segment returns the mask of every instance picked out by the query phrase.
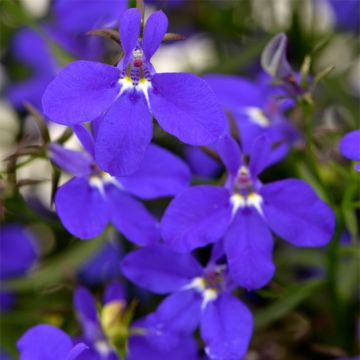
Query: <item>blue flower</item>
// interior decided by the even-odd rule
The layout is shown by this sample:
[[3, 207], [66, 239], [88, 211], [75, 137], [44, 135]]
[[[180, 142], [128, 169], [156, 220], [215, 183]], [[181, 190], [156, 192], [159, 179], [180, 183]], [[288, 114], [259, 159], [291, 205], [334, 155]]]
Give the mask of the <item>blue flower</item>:
[[72, 360], [79, 359], [79, 357], [83, 352], [87, 352], [87, 347], [85, 344], [81, 343], [74, 345], [70, 337], [61, 330], [51, 325], [41, 324], [31, 328], [21, 337], [17, 343], [17, 347], [20, 353], [20, 360]]
[[[0, 280], [2, 281], [23, 275], [35, 264], [38, 257], [35, 246], [36, 246], [33, 236], [25, 230], [22, 226], [15, 224], [8, 224], [0, 228]], [[14, 301], [14, 296], [12, 292], [2, 290], [0, 293], [0, 310], [8, 310], [12, 305]]]
[[334, 231], [335, 219], [333, 212], [303, 180], [289, 179], [266, 184], [261, 183], [258, 176], [269, 163], [270, 145], [263, 136], [258, 138], [248, 156], [251, 160], [247, 162], [237, 143], [226, 135], [218, 144], [218, 151], [228, 171], [228, 177], [224, 186], [194, 186], [180, 193], [169, 205], [162, 220], [161, 229], [164, 240], [173, 249], [180, 252], [186, 252], [223, 239], [224, 247], [232, 277], [239, 285], [248, 289], [260, 288], [268, 283], [272, 277], [275, 269], [272, 261], [273, 241], [271, 230], [294, 245], [299, 246], [323, 246], [329, 242]]
[[74, 175], [72, 179], [57, 189], [55, 200], [56, 210], [63, 224], [69, 232], [82, 239], [88, 239], [99, 235], [110, 221], [127, 238], [136, 244], [143, 245], [154, 243], [160, 239], [158, 222], [149, 212], [144, 205], [134, 198], [134, 196], [144, 199], [152, 199], [163, 196], [172, 196], [187, 187], [191, 177], [189, 169], [183, 161], [168, 151], [156, 145], [149, 145], [145, 153], [144, 161], [138, 171], [127, 177], [114, 177], [100, 170], [93, 157], [94, 151], [93, 139], [85, 128], [77, 125], [76, 130], [87, 152], [80, 152], [66, 149], [57, 144], [50, 144], [50, 158], [62, 169]]
[[154, 313], [147, 316], [144, 322], [146, 338], [149, 343], [161, 349], [169, 349], [178, 347], [182, 338], [191, 335], [200, 323], [201, 335], [205, 343], [205, 350], [210, 359], [238, 360], [246, 353], [252, 332], [253, 326], [252, 316], [247, 307], [231, 294], [234, 285], [228, 274], [227, 265], [218, 265], [215, 258], [204, 268], [198, 263], [192, 255], [176, 253], [162, 246], [148, 247], [134, 251], [126, 256], [122, 262], [122, 270], [125, 276], [138, 285], [159, 294], [171, 293], [158, 307]]
[[[289, 99], [283, 100], [286, 94], [281, 88], [269, 85], [271, 79], [266, 74], [261, 74], [255, 83], [241, 77], [222, 75], [207, 75], [205, 79], [213, 89], [224, 107], [231, 113], [238, 131], [244, 153], [249, 153], [256, 138], [265, 134], [272, 145], [270, 158], [270, 162], [274, 163], [282, 159], [287, 154], [289, 147], [295, 143], [300, 137], [299, 133], [285, 116], [284, 112], [293, 105], [293, 101]], [[237, 94], [241, 94], [240, 98]]]
[[95, 154], [97, 163], [104, 171], [116, 176], [123, 176], [134, 172], [139, 166], [152, 137], [152, 113], [162, 128], [182, 141], [194, 145], [209, 144], [217, 140], [224, 130], [226, 120], [213, 92], [203, 80], [192, 74], [178, 73], [169, 73], [157, 74], [149, 61], [159, 46], [167, 30], [168, 21], [163, 12], [159, 11], [152, 14], [147, 21], [142, 39], [139, 39], [141, 18], [139, 10], [130, 8], [123, 15], [120, 26], [120, 35], [124, 56], [117, 67], [94, 62], [76, 61], [65, 67], [48, 87], [43, 97], [43, 106], [45, 114], [53, 121], [67, 125], [72, 125], [97, 119], [98, 129], [96, 137]]
[[[360, 161], [360, 130], [356, 130], [346, 134], [342, 139], [340, 143], [340, 151], [343, 156], [347, 158], [352, 160], [356, 160]], [[356, 164], [355, 169], [360, 172], [360, 164]]]

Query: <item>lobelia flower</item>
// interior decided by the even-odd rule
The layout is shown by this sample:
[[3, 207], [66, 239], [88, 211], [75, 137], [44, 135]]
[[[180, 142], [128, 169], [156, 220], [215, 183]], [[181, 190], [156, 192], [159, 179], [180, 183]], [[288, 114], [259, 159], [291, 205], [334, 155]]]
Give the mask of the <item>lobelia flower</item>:
[[[348, 133], [341, 139], [340, 146], [339, 144], [341, 154], [348, 159], [360, 161], [360, 130], [356, 130]], [[360, 163], [355, 165], [355, 169], [360, 172]]]
[[80, 152], [66, 149], [56, 143], [49, 146], [50, 158], [62, 169], [74, 175], [72, 179], [57, 189], [55, 200], [56, 210], [64, 226], [69, 232], [82, 239], [88, 239], [99, 235], [110, 221], [128, 240], [140, 245], [145, 245], [157, 242], [160, 238], [158, 222], [150, 213], [145, 206], [133, 197], [134, 196], [144, 199], [152, 199], [160, 197], [174, 195], [188, 186], [191, 176], [189, 169], [183, 161], [168, 151], [154, 144], [149, 145], [145, 153], [144, 160], [138, 171], [127, 177], [113, 177], [99, 169], [93, 157], [94, 151], [93, 139], [84, 127], [77, 126], [75, 130], [87, 152]]
[[[21, 226], [17, 224], [9, 224], [0, 227], [0, 280], [3, 281], [23, 275], [35, 264], [38, 257], [35, 246], [36, 246], [33, 236], [29, 233]], [[8, 310], [14, 304], [14, 294], [7, 290], [0, 290], [0, 311]]]
[[[282, 89], [270, 85], [270, 79], [266, 74], [261, 74], [256, 82], [252, 82], [244, 78], [238, 76], [218, 75], [206, 75], [205, 79], [213, 89], [221, 102], [226, 109], [230, 111], [238, 131], [244, 153], [250, 152], [254, 141], [258, 137], [265, 134], [272, 145], [270, 158], [270, 162], [274, 163], [280, 160], [287, 154], [289, 147], [295, 143], [300, 137], [298, 132], [288, 119], [286, 119], [284, 112], [293, 105], [293, 101], [289, 99], [280, 99], [286, 95]], [[237, 96], [241, 93], [241, 97]]]
[[223, 239], [231, 277], [241, 286], [250, 290], [262, 287], [270, 281], [275, 270], [272, 259], [273, 241], [271, 231], [296, 246], [306, 246], [310, 247], [326, 245], [330, 240], [334, 230], [335, 218], [332, 211], [316, 194], [306, 182], [296, 179], [279, 180], [269, 184], [262, 184], [258, 176], [269, 163], [270, 146], [265, 137], [261, 137], [256, 140], [250, 153], [245, 155], [250, 158], [249, 163], [237, 144], [232, 138], [225, 136], [219, 141], [218, 150], [228, 172], [227, 180], [224, 186], [196, 186], [185, 190], [172, 200], [165, 212], [161, 224], [161, 231], [165, 242], [173, 249], [180, 252], [186, 252]]
[[26, 333], [17, 341], [17, 347], [20, 353], [20, 360], [75, 360], [75, 359], [79, 360], [82, 353], [87, 353], [87, 346], [83, 343], [74, 344], [69, 336], [61, 330], [51, 325], [45, 324], [41, 324], [33, 327], [26, 331]]
[[151, 58], [159, 46], [167, 30], [168, 21], [163, 12], [159, 11], [152, 14], [147, 21], [142, 39], [140, 39], [141, 16], [138, 9], [129, 9], [123, 14], [120, 25], [120, 35], [124, 56], [117, 67], [94, 62], [76, 61], [65, 67], [48, 87], [43, 96], [43, 106], [45, 114], [53, 121], [66, 125], [72, 125], [87, 121], [97, 120], [97, 131], [95, 143], [95, 156], [97, 164], [105, 171], [115, 176], [123, 176], [134, 172], [139, 167], [152, 137], [152, 113], [163, 129], [188, 144], [197, 145], [209, 144], [217, 140], [224, 130], [226, 122], [225, 117], [213, 93], [204, 80], [192, 74], [180, 73], [156, 73], [150, 61]]
[[248, 308], [230, 293], [235, 287], [229, 276], [226, 265], [216, 265], [216, 259], [212, 259], [204, 269], [192, 255], [176, 253], [163, 246], [151, 246], [131, 252], [123, 259], [121, 267], [125, 276], [136, 284], [153, 292], [161, 294], [171, 293], [158, 307], [154, 313], [147, 316], [144, 321], [146, 340], [158, 348], [170, 349], [178, 346], [182, 338], [191, 335], [200, 323], [202, 339], [205, 343], [205, 352], [210, 359], [236, 360], [242, 358], [246, 353], [252, 332], [253, 326], [252, 316]]

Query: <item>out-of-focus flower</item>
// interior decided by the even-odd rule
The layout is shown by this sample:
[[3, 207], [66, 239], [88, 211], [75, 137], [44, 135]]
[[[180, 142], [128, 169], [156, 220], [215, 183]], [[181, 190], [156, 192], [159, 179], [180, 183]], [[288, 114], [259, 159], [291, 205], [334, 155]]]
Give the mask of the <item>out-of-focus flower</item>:
[[[349, 159], [354, 160], [360, 161], [360, 130], [356, 130], [346, 134], [342, 139], [339, 146], [340, 146], [340, 151], [343, 156]], [[355, 165], [355, 169], [360, 172], [360, 162], [359, 164]]]
[[[219, 154], [228, 171], [228, 176], [224, 187], [208, 186], [198, 186], [187, 189], [174, 198], [166, 210], [161, 223], [161, 229], [164, 240], [175, 251], [186, 252], [220, 240], [224, 236], [224, 247], [232, 277], [239, 285], [248, 289], [260, 288], [268, 283], [272, 277], [275, 269], [272, 261], [273, 241], [271, 230], [294, 245], [311, 247], [326, 245], [330, 240], [334, 230], [335, 218], [332, 211], [316, 194], [307, 183], [301, 180], [289, 179], [266, 184], [261, 183], [257, 176], [269, 165], [270, 144], [264, 136], [259, 137], [254, 143], [250, 153], [244, 155], [235, 141], [226, 135], [218, 143]], [[249, 163], [245, 158], [250, 158]]]
[[69, 336], [61, 330], [51, 325], [41, 324], [31, 328], [21, 337], [17, 343], [17, 347], [20, 353], [20, 360], [72, 360], [79, 359], [81, 354], [87, 351], [87, 346], [83, 343], [74, 344]]
[[57, 144], [51, 144], [49, 148], [51, 159], [61, 168], [75, 176], [69, 181], [57, 189], [55, 200], [56, 210], [62, 222], [69, 232], [82, 239], [92, 238], [100, 234], [108, 223], [110, 222], [131, 241], [140, 245], [152, 244], [160, 239], [158, 222], [140, 202], [132, 196], [148, 199], [174, 195], [188, 186], [191, 176], [189, 169], [183, 161], [168, 151], [156, 145], [149, 145], [146, 151], [144, 160], [138, 171], [128, 177], [114, 177], [100, 170], [94, 159], [94, 146], [93, 139], [83, 127], [77, 125], [77, 132], [87, 152], [81, 152], [68, 150]]
[[210, 359], [224, 359], [231, 360], [240, 359], [246, 353], [252, 332], [253, 322], [251, 312], [237, 298], [231, 295], [234, 285], [228, 274], [227, 266], [223, 265], [217, 265], [215, 261], [211, 261], [204, 269], [191, 254], [179, 254], [171, 251], [164, 247], [159, 246], [140, 249], [127, 255], [122, 262], [122, 270], [125, 276], [138, 285], [156, 293], [162, 294], [171, 293], [159, 306], [155, 312], [147, 316], [144, 322], [146, 339], [156, 347], [170, 349], [178, 346], [182, 338], [191, 335], [200, 323], [202, 337], [205, 343], [205, 350]]
[[204, 145], [214, 142], [224, 131], [226, 120], [214, 94], [203, 80], [191, 74], [180, 73], [176, 74], [169, 73], [157, 74], [149, 61], [162, 41], [168, 26], [167, 17], [160, 11], [153, 13], [149, 18], [145, 26], [143, 38], [139, 41], [141, 16], [138, 9], [128, 9], [121, 18], [120, 35], [124, 56], [117, 67], [94, 62], [78, 61], [67, 66], [48, 87], [43, 98], [44, 113], [53, 121], [67, 125], [72, 125], [99, 118], [99, 128], [96, 136], [95, 153], [97, 163], [105, 171], [116, 176], [128, 175], [138, 168], [152, 137], [152, 113], [163, 129], [186, 143], [193, 145]]
[[[36, 246], [35, 241], [31, 234], [27, 232], [25, 228], [16, 224], [8, 224], [0, 228], [0, 280], [4, 281], [25, 274], [35, 263], [38, 258], [35, 247]], [[14, 301], [14, 294], [6, 290], [1, 290], [0, 295], [0, 310], [8, 310], [12, 305]]]

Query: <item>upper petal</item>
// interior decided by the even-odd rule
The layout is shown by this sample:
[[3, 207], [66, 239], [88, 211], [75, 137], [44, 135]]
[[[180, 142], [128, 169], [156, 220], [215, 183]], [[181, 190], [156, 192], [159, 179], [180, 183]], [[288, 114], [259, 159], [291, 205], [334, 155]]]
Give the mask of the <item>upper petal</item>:
[[148, 109], [145, 98], [141, 94], [135, 93], [125, 93], [116, 101], [102, 120], [96, 136], [95, 147], [95, 153], [96, 161], [101, 169], [115, 176], [121, 176], [128, 175], [136, 171], [139, 167], [144, 157], [146, 149], [151, 141], [152, 133], [152, 122], [151, 115]]
[[122, 48], [125, 55], [124, 60], [125, 65], [128, 59], [136, 45], [140, 34], [141, 15], [139, 9], [135, 8], [130, 8], [124, 12], [121, 18], [120, 23], [120, 27], [119, 29]]
[[231, 217], [231, 210], [228, 192], [223, 188], [208, 186], [197, 186], [188, 189], [179, 194], [170, 204], [166, 210], [161, 223], [161, 229], [164, 241], [176, 251], [183, 252], [190, 251], [198, 247], [204, 246], [217, 240], [223, 235], [227, 228]]
[[220, 156], [222, 161], [226, 167], [226, 168], [230, 174], [235, 175], [237, 172], [242, 162], [241, 156], [242, 156], [239, 145], [236, 142], [232, 137], [226, 134], [226, 135], [222, 136], [216, 144], [216, 148]]
[[55, 202], [56, 210], [63, 224], [70, 233], [82, 239], [86, 239], [96, 237], [103, 231], [109, 219], [108, 208], [106, 202], [98, 188], [90, 185], [87, 179], [79, 178], [74, 178], [58, 188], [55, 198]]
[[106, 192], [108, 199], [110, 210], [111, 220], [114, 225], [128, 240], [140, 245], [147, 245], [157, 243], [160, 239], [159, 224], [157, 220], [146, 208], [143, 204], [112, 185], [107, 187]]
[[129, 192], [139, 197], [146, 199], [150, 199], [165, 196], [170, 196], [175, 195], [188, 186], [191, 180], [191, 173], [186, 163], [181, 159], [169, 151], [154, 144], [150, 144], [147, 149], [143, 160], [138, 170], [130, 176], [119, 178], [119, 180], [125, 189]]
[[103, 114], [114, 100], [119, 91], [119, 87], [117, 83], [119, 79], [119, 70], [115, 67], [95, 62], [87, 61], [76, 61], [66, 66], [47, 87], [42, 100], [44, 113], [50, 119], [55, 122], [66, 125], [73, 125], [79, 123], [93, 120]]
[[165, 293], [177, 290], [190, 283], [192, 279], [202, 274], [202, 268], [192, 255], [188, 254], [182, 254], [176, 253], [162, 246], [150, 247], [137, 250], [130, 253], [123, 259], [121, 267], [124, 275], [133, 282], [140, 286], [157, 293]]
[[153, 87], [149, 93], [151, 107], [154, 115], [162, 128], [182, 141], [192, 145], [205, 145], [215, 142], [218, 138], [224, 132], [226, 124], [226, 118], [214, 94], [205, 81], [198, 77], [192, 74], [182, 73], [163, 73], [161, 74], [155, 74], [152, 80]]
[[237, 284], [249, 290], [260, 288], [266, 285], [271, 279], [274, 273], [275, 269], [272, 259], [273, 247], [273, 241], [271, 233], [266, 224], [255, 209], [250, 208], [238, 211], [229, 229], [225, 235], [224, 243], [231, 276]]
[[330, 207], [319, 198], [314, 191], [308, 184], [301, 180], [293, 179], [288, 179], [265, 185], [261, 188], [261, 194], [264, 200], [263, 205], [263, 211], [267, 222], [274, 232], [286, 240], [297, 246], [321, 246], [325, 245], [330, 241], [334, 231], [335, 225], [335, 217], [333, 212]]
[[253, 320], [252, 315], [246, 306], [233, 296], [227, 293], [223, 293], [215, 301], [208, 304], [202, 314], [201, 319], [201, 334], [206, 346], [205, 351], [208, 357], [215, 360], [241, 360], [247, 351], [253, 330]]
[[144, 30], [143, 43], [142, 42], [145, 59], [147, 60], [148, 62], [160, 45], [163, 39], [168, 27], [168, 20], [166, 15], [160, 10], [153, 13], [147, 20]]
[[249, 169], [252, 176], [255, 177], [263, 171], [270, 163], [271, 145], [268, 139], [265, 135], [260, 135], [262, 136], [257, 137], [253, 143], [250, 154], [250, 158]]

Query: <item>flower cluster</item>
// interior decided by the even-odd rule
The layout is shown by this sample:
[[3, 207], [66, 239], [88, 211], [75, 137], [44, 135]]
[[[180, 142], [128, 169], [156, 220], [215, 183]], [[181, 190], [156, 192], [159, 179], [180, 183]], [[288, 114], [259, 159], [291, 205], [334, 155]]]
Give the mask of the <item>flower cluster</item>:
[[[120, 19], [119, 36], [122, 58], [114, 65], [88, 60], [75, 60], [60, 70], [43, 39], [28, 29], [23, 29], [16, 54], [35, 69], [35, 77], [28, 82], [10, 90], [9, 96], [18, 107], [25, 99], [38, 106], [46, 121], [66, 126], [80, 145], [76, 150], [64, 144], [67, 140], [48, 140], [43, 145], [41, 155], [50, 161], [55, 171], [68, 177], [55, 188], [54, 203], [57, 216], [66, 231], [81, 241], [105, 236], [108, 240], [96, 255], [83, 262], [77, 274], [78, 282], [73, 298], [73, 306], [81, 332], [70, 336], [58, 327], [45, 323], [29, 328], [17, 342], [21, 360], [102, 360], [189, 359], [236, 360], [245, 358], [255, 328], [248, 292], [266, 287], [277, 274], [273, 256], [278, 237], [297, 247], [325, 247], [334, 236], [336, 219], [333, 210], [311, 185], [302, 179], [292, 178], [279, 179], [265, 175], [296, 148], [306, 148], [307, 144], [299, 127], [290, 120], [290, 113], [298, 106], [309, 106], [314, 85], [308, 73], [299, 75], [293, 70], [286, 56], [287, 38], [283, 33], [276, 35], [265, 48], [261, 60], [264, 71], [253, 81], [237, 76], [210, 74], [201, 77], [188, 73], [157, 73], [151, 59], [168, 34], [168, 18], [162, 11], [153, 12], [144, 24], [144, 16], [138, 8], [128, 8], [125, 1], [92, 1], [85, 10], [80, 1], [58, 0], [54, 8], [57, 22], [43, 27], [60, 42], [70, 34], [82, 34], [91, 29], [114, 26]], [[0, 276], [3, 281], [29, 271], [39, 256], [30, 235], [16, 225], [1, 228]], [[360, 136], [358, 130], [345, 135], [340, 144], [340, 153], [352, 160], [360, 160]], [[130, 300], [134, 294], [144, 304], [149, 299], [143, 289], [166, 296], [149, 311], [137, 313], [136, 304]], [[157, 132], [171, 134], [185, 154], [186, 161], [165, 142], [158, 139]], [[87, 289], [107, 282], [102, 302]], [[34, 53], [25, 58], [24, 42], [35, 44]], [[130, 242], [122, 245], [109, 238], [116, 232]], [[121, 275], [140, 288], [124, 288]], [[192, 172], [207, 178], [206, 184], [193, 177]], [[161, 205], [155, 211], [151, 202], [161, 198]], [[1, 306], [5, 298], [14, 294], [0, 292]], [[195, 335], [203, 350], [200, 355]], [[38, 95], [43, 92], [41, 104]]]

